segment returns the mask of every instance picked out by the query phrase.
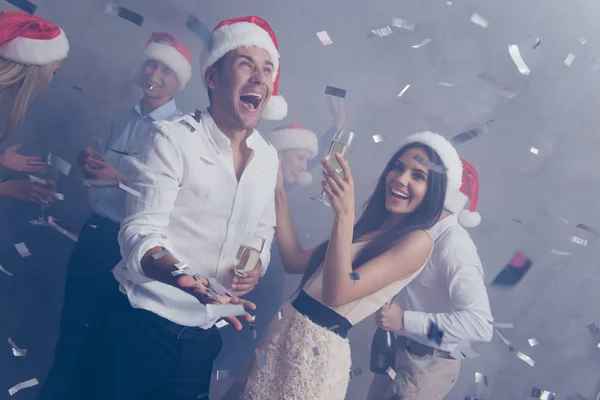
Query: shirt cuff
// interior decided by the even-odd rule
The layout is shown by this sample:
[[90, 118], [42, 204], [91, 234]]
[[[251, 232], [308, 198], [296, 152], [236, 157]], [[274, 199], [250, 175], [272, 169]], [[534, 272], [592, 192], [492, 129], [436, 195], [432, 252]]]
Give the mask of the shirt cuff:
[[413, 311], [404, 311], [403, 322], [404, 327], [403, 332], [405, 332], [417, 335], [422, 336], [427, 334], [427, 320], [426, 313]]
[[142, 268], [141, 261], [147, 251], [155, 247], [163, 247], [171, 252], [170, 248], [171, 246], [165, 235], [152, 234], [147, 236], [142, 239], [130, 250], [128, 258], [126, 261], [126, 267], [130, 274], [130, 280], [137, 284], [142, 284], [156, 281], [154, 279], [148, 278]]

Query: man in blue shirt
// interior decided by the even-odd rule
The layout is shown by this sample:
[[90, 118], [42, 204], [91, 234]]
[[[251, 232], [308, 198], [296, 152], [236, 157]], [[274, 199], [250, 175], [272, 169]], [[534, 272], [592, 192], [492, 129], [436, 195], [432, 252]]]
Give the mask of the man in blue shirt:
[[[55, 352], [54, 364], [37, 399], [62, 399], [72, 379], [73, 369], [86, 333], [86, 327], [105, 313], [107, 295], [119, 285], [110, 272], [121, 258], [118, 240], [120, 225], [126, 213], [126, 192], [115, 186], [104, 188], [90, 188], [91, 207], [93, 212], [81, 231], [68, 265], [65, 294], [60, 320], [60, 335]], [[138, 104], [119, 113], [111, 125], [110, 133], [102, 153], [88, 146], [80, 151], [77, 158], [86, 179], [93, 181], [107, 181], [127, 183], [127, 178], [121, 171], [124, 157], [139, 154], [137, 147], [142, 141], [154, 121], [166, 120], [182, 115], [176, 106], [173, 96], [179, 90], [183, 89], [191, 76], [190, 52], [172, 35], [165, 32], [152, 32], [144, 52], [145, 61], [141, 74], [141, 83], [144, 95]]]

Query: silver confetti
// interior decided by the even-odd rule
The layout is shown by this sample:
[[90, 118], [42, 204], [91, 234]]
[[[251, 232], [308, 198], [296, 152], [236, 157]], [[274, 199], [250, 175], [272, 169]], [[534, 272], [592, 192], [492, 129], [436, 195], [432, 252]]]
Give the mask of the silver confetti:
[[442, 81], [438, 81], [437, 84], [438, 86], [445, 87], [453, 87], [456, 85], [453, 83]]
[[350, 379], [353, 379], [361, 375], [362, 375], [362, 369], [359, 367], [355, 367], [357, 368], [351, 369], [350, 374]]
[[521, 352], [517, 352], [517, 357], [522, 360], [528, 364], [532, 367], [536, 366], [535, 365], [535, 361], [525, 354]]
[[383, 37], [391, 35], [393, 33], [392, 29], [388, 26], [386, 26], [384, 27], [379, 29], [371, 30], [371, 34], [375, 35], [376, 36]]
[[39, 382], [36, 377], [23, 382], [19, 383], [8, 389], [8, 392], [10, 396], [12, 396], [16, 393], [23, 389], [28, 388], [35, 386], [39, 384]]
[[6, 270], [1, 266], [3, 265], [0, 265], [0, 272], [2, 272], [7, 275], [11, 277], [14, 276], [12, 273]]
[[141, 193], [138, 191], [120, 182], [118, 184], [118, 188], [136, 197], [141, 197]]
[[475, 13], [471, 16], [470, 21], [473, 23], [481, 27], [486, 28], [488, 27], [488, 22], [482, 17], [479, 14]]
[[353, 272], [349, 273], [349, 276], [352, 281], [355, 281], [360, 280], [360, 274], [357, 272]]
[[277, 314], [278, 320], [280, 320], [284, 317], [283, 316], [282, 310], [279, 310]]
[[226, 289], [214, 278], [209, 278], [208, 281], [210, 286], [214, 289], [217, 294], [221, 296], [225, 296], [227, 293]]
[[539, 345], [539, 340], [534, 338], [530, 338], [529, 340], [528, 338], [528, 342], [531, 347], [533, 347]]
[[386, 371], [387, 374], [393, 381], [397, 375], [395, 371], [392, 367], [388, 367]]
[[484, 386], [488, 386], [488, 381], [487, 376], [481, 373], [477, 372], [475, 374], [475, 379], [476, 383]]
[[240, 316], [245, 315], [245, 310], [242, 304], [227, 304], [223, 305], [219, 304], [207, 304], [206, 308], [209, 318], [221, 318], [233, 316]]
[[503, 329], [509, 329], [514, 328], [514, 326], [513, 324], [509, 322], [505, 323], [492, 321], [489, 321], [492, 326]]
[[532, 397], [536, 399], [543, 400], [555, 400], [555, 393], [544, 390], [534, 387], [532, 388], [531, 397]]
[[332, 44], [333, 44], [333, 42], [327, 32], [328, 31], [319, 31], [321, 32], [317, 32], [317, 35], [322, 44], [325, 46]]
[[220, 380], [228, 377], [229, 375], [229, 371], [227, 370], [217, 370], [216, 373], [216, 380]]
[[29, 177], [30, 181], [37, 184], [44, 185], [46, 184], [46, 179], [44, 179], [31, 175], [29, 175]]
[[427, 38], [418, 44], [412, 46], [412, 48], [417, 49], [427, 45], [428, 44], [434, 40], [430, 38]]
[[12, 350], [13, 356], [18, 357], [23, 357], [27, 355], [27, 349], [23, 349], [19, 348], [12, 339], [12, 338], [9, 337], [7, 341], [9, 341], [8, 342], [12, 348]]
[[407, 91], [410, 86], [411, 85], [406, 85], [398, 95], [397, 97], [402, 97], [403, 94]]
[[519, 48], [517, 45], [509, 45], [508, 50], [509, 50], [509, 54], [511, 57], [514, 63], [517, 67], [520, 73], [524, 75], [530, 75], [530, 70], [523, 59], [520, 53]]
[[163, 249], [163, 250], [159, 252], [152, 255], [152, 257], [154, 260], [158, 260], [163, 257], [170, 253], [167, 249]]
[[597, 55], [593, 55], [592, 59], [590, 61], [589, 68], [594, 72], [598, 72], [600, 69], [600, 57]]
[[224, 320], [220, 320], [216, 322], [215, 325], [218, 328], [216, 329], [221, 329], [223, 327], [228, 325], [229, 323], [226, 321]]
[[421, 156], [417, 154], [412, 158], [416, 161], [422, 165], [426, 167], [432, 171], [437, 173], [444, 174], [446, 170], [443, 166], [433, 163], [425, 159]]
[[65, 200], [65, 195], [62, 193], [55, 192], [54, 195], [55, 198], [60, 201]]
[[587, 39], [584, 37], [579, 37], [578, 40], [580, 43], [581, 44], [583, 45], [587, 43]]
[[583, 245], [581, 246], [586, 246], [588, 242], [588, 241], [583, 239], [576, 236], [571, 236], [567, 239], [570, 241], [576, 244]]
[[569, 53], [566, 58], [565, 57], [564, 64], [568, 67], [570, 67], [572, 63], [576, 57], [577, 56], [572, 53]]
[[313, 347], [312, 351], [314, 356], [315, 356], [315, 357], [320, 355], [320, 353], [318, 347]]
[[374, 142], [377, 143], [379, 143], [387, 139], [386, 138], [384, 135], [373, 135], [372, 137]]
[[48, 153], [46, 156], [44, 161], [51, 167], [57, 170], [63, 174], [63, 175], [68, 176], [72, 166], [68, 162], [52, 153]]
[[409, 22], [401, 18], [397, 17], [393, 17], [392, 21], [392, 25], [395, 27], [413, 31], [415, 30], [415, 22]]
[[530, 152], [537, 155], [539, 153], [538, 149], [537, 149], [533, 147], [531, 147], [530, 150]]
[[572, 254], [572, 253], [556, 249], [552, 249], [551, 252], [551, 254], [559, 255], [563, 256], [567, 256]]
[[21, 256], [22, 257], [32, 256], [31, 255], [31, 254], [24, 242], [21, 242], [14, 245], [17, 250]]
[[538, 48], [541, 44], [541, 40], [538, 38], [532, 47], [533, 50], [537, 49], [537, 46]]

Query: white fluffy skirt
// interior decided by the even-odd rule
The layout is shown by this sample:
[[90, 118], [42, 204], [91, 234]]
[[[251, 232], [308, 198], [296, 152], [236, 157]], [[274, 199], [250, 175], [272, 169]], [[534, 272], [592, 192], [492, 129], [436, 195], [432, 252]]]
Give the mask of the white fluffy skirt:
[[344, 400], [348, 386], [351, 361], [349, 341], [314, 323], [294, 309], [289, 303], [282, 306], [282, 320], [275, 316], [268, 327], [264, 343], [260, 348], [265, 360], [262, 368], [255, 362], [249, 375], [244, 394], [242, 398], [246, 400]]

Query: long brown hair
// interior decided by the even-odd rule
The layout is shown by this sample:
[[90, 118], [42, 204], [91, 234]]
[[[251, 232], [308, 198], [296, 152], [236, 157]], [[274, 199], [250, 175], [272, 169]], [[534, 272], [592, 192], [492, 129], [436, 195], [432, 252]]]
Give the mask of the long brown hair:
[[16, 128], [22, 121], [28, 108], [34, 99], [38, 97], [48, 87], [52, 80], [53, 74], [57, 67], [59, 61], [43, 65], [28, 65], [19, 63], [0, 57], [0, 106], [9, 101], [11, 102], [10, 112], [5, 129], [0, 129], [0, 143], [6, 139]]

